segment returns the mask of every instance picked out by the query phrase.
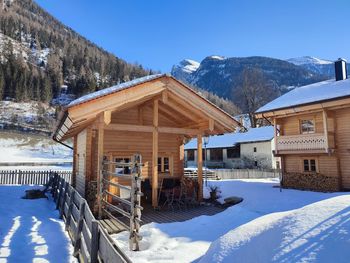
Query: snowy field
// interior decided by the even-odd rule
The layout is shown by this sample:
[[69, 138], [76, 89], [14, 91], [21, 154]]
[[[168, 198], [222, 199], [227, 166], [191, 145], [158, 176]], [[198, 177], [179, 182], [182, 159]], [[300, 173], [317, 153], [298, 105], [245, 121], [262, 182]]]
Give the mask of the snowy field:
[[26, 262], [41, 263], [52, 262], [63, 263], [76, 262], [75, 258], [71, 256], [73, 251], [69, 238], [64, 230], [64, 225], [63, 221], [59, 219], [58, 210], [55, 210], [55, 206], [52, 200], [42, 199], [30, 200], [20, 199], [24, 194], [25, 190], [34, 187], [14, 186], [0, 186], [0, 246], [0, 263], [15, 263]]
[[[12, 162], [38, 162], [42, 163], [57, 162], [72, 162], [72, 150], [53, 141], [51, 138], [38, 135], [29, 134], [12, 132], [0, 131], [0, 163], [3, 162], [11, 163]], [[32, 169], [37, 169], [37, 167], [32, 167]], [[5, 167], [1, 167], [2, 170]]]
[[[349, 262], [350, 254], [350, 195], [345, 193], [320, 193], [285, 189], [280, 192], [279, 188], [274, 187], [278, 182], [273, 179], [248, 179], [246, 180], [235, 180], [209, 181], [213, 185], [218, 185], [222, 191], [222, 198], [230, 196], [239, 196], [244, 198], [243, 202], [213, 216], [201, 216], [185, 222], [177, 223], [158, 224], [154, 223], [142, 226], [141, 231], [142, 239], [140, 252], [128, 252], [127, 233], [121, 233], [113, 237], [125, 250], [134, 262], [256, 262]], [[204, 194], [208, 196], [207, 189]]]

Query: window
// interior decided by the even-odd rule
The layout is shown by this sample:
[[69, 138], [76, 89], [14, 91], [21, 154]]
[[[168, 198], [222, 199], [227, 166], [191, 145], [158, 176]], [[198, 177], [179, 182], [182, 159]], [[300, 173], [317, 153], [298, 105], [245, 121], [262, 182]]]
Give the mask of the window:
[[280, 162], [278, 161], [276, 161], [276, 169], [280, 169]]
[[223, 150], [221, 149], [210, 149], [210, 160], [217, 161], [223, 161]]
[[163, 173], [169, 173], [170, 171], [170, 166], [169, 157], [158, 157], [158, 172]]
[[234, 158], [240, 158], [240, 145], [237, 146], [229, 148], [227, 148], [227, 158], [231, 159]]
[[258, 165], [258, 161], [254, 161], [254, 166], [257, 167]]
[[314, 159], [305, 159], [303, 160], [304, 172], [315, 172], [317, 171], [316, 166], [316, 160]]
[[314, 120], [301, 120], [301, 132], [302, 134], [315, 133], [315, 125]]
[[[118, 175], [127, 175], [131, 174], [131, 170], [130, 167], [116, 164], [115, 169], [115, 173]], [[130, 163], [130, 158], [118, 157], [116, 159], [115, 157], [115, 162], [118, 163], [123, 163], [127, 164]]]
[[195, 157], [194, 150], [187, 150], [187, 161], [194, 161], [195, 159]]
[[257, 152], [257, 147], [254, 147], [253, 151], [256, 152]]

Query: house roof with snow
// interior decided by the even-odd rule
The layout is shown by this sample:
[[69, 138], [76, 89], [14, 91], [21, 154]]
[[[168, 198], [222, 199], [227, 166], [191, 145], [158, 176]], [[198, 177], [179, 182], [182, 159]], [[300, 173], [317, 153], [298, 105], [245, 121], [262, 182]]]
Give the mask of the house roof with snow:
[[[54, 140], [63, 141], [78, 134], [86, 128], [98, 125], [102, 125], [112, 127], [110, 124], [112, 119], [120, 112], [132, 109], [148, 108], [155, 101], [159, 101], [159, 122], [158, 131], [162, 133], [171, 133], [182, 134], [189, 138], [195, 137], [199, 134], [211, 135], [232, 132], [241, 124], [227, 113], [203, 97], [198, 93], [173, 77], [166, 74], [158, 74], [140, 78], [105, 89], [88, 94], [71, 102], [60, 114], [58, 123], [53, 136]], [[153, 126], [140, 120], [138, 123], [124, 123], [123, 129], [134, 129], [132, 130], [149, 132], [153, 131]], [[138, 113], [141, 117], [147, 113]], [[122, 129], [120, 125], [114, 129]], [[101, 120], [105, 118], [104, 124]]]
[[[231, 133], [222, 135], [212, 136], [209, 137], [209, 141], [206, 148], [223, 148], [232, 147], [239, 143], [261, 142], [265, 141], [269, 141], [273, 139], [274, 135], [274, 130], [273, 126], [264, 126], [266, 127], [254, 128], [250, 128], [247, 132], [241, 133]], [[185, 150], [197, 149], [197, 139], [193, 139], [184, 146]]]
[[280, 110], [295, 107], [299, 107], [317, 103], [321, 103], [329, 101], [342, 99], [350, 97], [350, 79], [336, 81], [332, 79], [297, 88], [268, 103], [256, 111], [256, 114], [262, 114], [268, 112]]

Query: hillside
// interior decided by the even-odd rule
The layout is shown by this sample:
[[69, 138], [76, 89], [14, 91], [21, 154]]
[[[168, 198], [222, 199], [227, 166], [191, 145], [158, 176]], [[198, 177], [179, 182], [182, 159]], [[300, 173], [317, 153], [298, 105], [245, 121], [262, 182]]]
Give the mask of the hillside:
[[0, 11], [0, 99], [8, 97], [13, 98], [17, 101], [32, 100], [47, 102], [60, 92], [60, 87], [64, 84], [68, 86], [68, 92], [78, 96], [93, 91], [122, 82], [149, 74], [148, 70], [143, 69], [141, 65], [130, 64], [97, 46], [57, 20], [31, 0], [6, 0]]
[[174, 66], [171, 73], [176, 77], [195, 86], [214, 93], [220, 96], [231, 99], [244, 112], [249, 112], [254, 109], [249, 108], [247, 101], [242, 98], [244, 92], [242, 91], [246, 78], [250, 81], [249, 85], [252, 85], [255, 78], [255, 84], [260, 83], [261, 87], [253, 100], [256, 100], [258, 105], [262, 105], [286, 92], [291, 87], [296, 87], [316, 82], [327, 79], [328, 77], [289, 62], [277, 59], [265, 57], [245, 57], [241, 58], [237, 57], [228, 58], [217, 56], [209, 56], [199, 63], [189, 60], [185, 60]]

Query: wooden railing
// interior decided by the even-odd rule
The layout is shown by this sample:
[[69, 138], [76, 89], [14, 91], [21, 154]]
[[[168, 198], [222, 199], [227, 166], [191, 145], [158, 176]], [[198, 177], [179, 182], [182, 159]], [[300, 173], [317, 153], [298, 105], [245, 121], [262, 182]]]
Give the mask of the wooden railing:
[[[122, 162], [104, 161], [102, 167], [103, 167], [100, 178], [99, 201], [99, 219], [106, 217], [116, 221], [130, 232], [129, 239], [129, 244], [130, 250], [136, 251], [139, 250], [139, 241], [141, 238], [139, 235], [139, 231], [141, 220], [141, 210], [143, 209], [141, 205], [141, 165], [142, 167], [141, 155], [134, 155], [132, 160], [128, 163]], [[118, 190], [119, 192], [123, 191], [127, 192], [126, 196], [119, 195], [112, 191], [113, 188]], [[124, 221], [118, 218], [123, 217], [128, 219], [130, 223], [129, 225], [124, 223]], [[124, 180], [128, 185], [120, 183], [119, 179]], [[124, 172], [121, 173], [116, 173], [117, 168], [118, 169]], [[129, 170], [129, 174], [124, 174], [125, 170]]]
[[[206, 176], [209, 179], [218, 179], [214, 171], [210, 170], [205, 171], [204, 169], [203, 172], [203, 178], [204, 180]], [[184, 170], [184, 176], [190, 178], [196, 178], [198, 177], [197, 170]]]
[[281, 136], [277, 136], [276, 139], [276, 150], [279, 151], [288, 151], [309, 150], [326, 150], [327, 146], [327, 139], [325, 135], [323, 134], [300, 134], [302, 135]]
[[57, 174], [68, 182], [71, 182], [72, 172], [70, 171], [45, 171], [25, 170], [0, 170], [0, 184], [13, 185], [42, 185], [46, 184], [49, 180], [50, 176], [53, 174]]
[[64, 220], [66, 229], [74, 247], [74, 256], [79, 257], [79, 262], [98, 263], [127, 262], [132, 262], [114, 242], [105, 230], [94, 217], [88, 205], [86, 200], [82, 198], [78, 192], [62, 177], [56, 175], [51, 182], [51, 192], [57, 208], [59, 211], [60, 217]]

